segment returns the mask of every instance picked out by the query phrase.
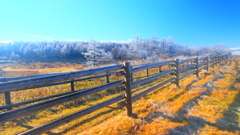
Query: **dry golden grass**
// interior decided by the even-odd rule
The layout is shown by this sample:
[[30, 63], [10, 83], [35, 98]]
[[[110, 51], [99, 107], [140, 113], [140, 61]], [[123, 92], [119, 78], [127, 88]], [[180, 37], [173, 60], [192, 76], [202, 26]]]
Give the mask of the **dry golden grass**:
[[204, 129], [203, 127], [199, 132], [199, 135], [239, 135], [240, 133], [239, 131], [233, 132], [226, 131], [222, 130], [219, 130], [219, 128], [207, 125], [205, 127], [204, 125]]
[[53, 73], [62, 72], [67, 72], [79, 70], [83, 70], [85, 68], [79, 64], [64, 63], [60, 62], [50, 63], [42, 63], [38, 62], [36, 63], [23, 63], [15, 64], [12, 66], [6, 67], [3, 69], [5, 73], [4, 74], [5, 77], [9, 77], [22, 76], [26, 75], [41, 74]]
[[[160, 134], [172, 134], [177, 133], [172, 130], [177, 130], [178, 128], [191, 126], [192, 118], [194, 116], [200, 119], [204, 119], [206, 120], [203, 127], [199, 126], [197, 131], [193, 131], [197, 134], [209, 134], [207, 135], [216, 134], [229, 134], [238, 135], [240, 131], [233, 131], [237, 129], [234, 129], [227, 131], [225, 129], [221, 130], [221, 128], [212, 126], [207, 124], [207, 122], [212, 122], [214, 125], [218, 119], [222, 118], [225, 111], [229, 109], [229, 105], [235, 102], [236, 95], [240, 92], [239, 91], [233, 90], [223, 89], [219, 89], [213, 90], [209, 96], [205, 95], [201, 95], [206, 91], [211, 92], [204, 84], [211, 82], [210, 85], [214, 80], [218, 81], [219, 80], [218, 76], [210, 75], [196, 82], [196, 77], [193, 76], [183, 80], [181, 84], [181, 89], [171, 86], [172, 87], [163, 88], [158, 91], [148, 95], [144, 98], [142, 98], [133, 104], [133, 112], [137, 114], [137, 118], [129, 120], [129, 123], [131, 120], [134, 124], [126, 128], [128, 129], [130, 127], [134, 129], [130, 130], [124, 134], [138, 134], [142, 135], [147, 134], [151, 135]], [[79, 134], [87, 135], [88, 134], [100, 134], [111, 133], [108, 130], [115, 134], [121, 134], [115, 130], [111, 130], [115, 128], [114, 120], [119, 121], [113, 118], [112, 119], [94, 127], [89, 131], [85, 131]], [[228, 75], [224, 78], [232, 83], [236, 82], [236, 78]], [[193, 106], [184, 111], [182, 109], [188, 107], [186, 103], [191, 103], [192, 102]], [[179, 117], [186, 121], [178, 121]], [[193, 89], [187, 89], [189, 84]], [[117, 116], [123, 116], [120, 118], [125, 117], [122, 113]], [[182, 116], [179, 114], [185, 113], [186, 116]], [[236, 119], [236, 121], [240, 122], [240, 118]], [[106, 124], [108, 128], [100, 128], [105, 126]], [[195, 97], [196, 99], [193, 103], [192, 101]], [[202, 110], [198, 110], [200, 105]], [[97, 133], [93, 131], [103, 131]], [[184, 133], [182, 130], [179, 134]], [[239, 116], [240, 113], [236, 114]], [[201, 104], [207, 102], [203, 105]], [[217, 104], [220, 106], [215, 106]], [[186, 83], [185, 85], [182, 83]], [[239, 105], [240, 103], [236, 103]]]
[[[225, 70], [217, 70], [221, 67], [215, 67], [215, 69], [206, 76], [206, 71], [200, 73], [200, 77], [197, 78], [193, 75], [181, 80], [180, 84], [181, 88], [177, 88], [174, 84], [168, 84], [133, 102], [133, 110], [134, 116], [133, 118], [127, 117], [125, 107], [122, 109], [115, 104], [106, 107], [63, 125], [55, 129], [46, 134], [54, 135], [61, 134], [71, 135], [75, 134], [82, 135], [93, 135], [97, 134], [112, 135], [135, 134], [144, 135], [167, 134], [187, 134], [199, 134], [203, 135], [208, 134], [227, 134], [238, 135], [239, 133], [236, 127], [228, 130], [219, 126], [219, 120], [225, 119], [227, 117], [231, 118], [230, 122], [234, 121], [240, 123], [240, 108], [236, 111], [234, 109], [240, 106], [240, 101], [235, 99], [239, 96], [239, 89], [240, 85], [236, 76], [238, 72], [238, 68], [236, 63], [234, 66], [230, 66], [223, 68]], [[27, 130], [27, 127], [34, 127], [69, 114], [119, 95], [119, 93], [111, 91], [111, 95], [107, 92], [98, 93], [95, 98], [91, 97], [78, 99], [80, 101], [86, 100], [86, 102], [81, 103], [71, 102], [45, 110], [21, 119], [17, 122], [8, 122], [0, 126], [0, 135], [20, 133]], [[167, 79], [162, 77], [162, 79], [143, 86], [138, 87], [132, 91], [135, 94], [150, 88], [156, 85], [160, 82]], [[49, 93], [52, 89], [44, 89], [43, 91], [39, 92], [29, 90], [28, 94], [24, 93], [13, 95], [15, 97], [19, 96], [23, 97], [29, 94], [35, 93], [33, 99], [42, 95], [46, 96], [45, 93]], [[105, 81], [100, 79], [99, 81], [93, 82], [79, 82], [78, 89], [101, 85]], [[69, 91], [69, 85], [64, 85], [59, 87], [59, 92]], [[145, 71], [135, 73], [134, 77], [146, 75]], [[202, 122], [199, 127], [196, 123], [195, 119], [201, 119]], [[151, 73], [159, 71], [156, 69], [151, 69]], [[223, 75], [221, 76], [215, 76], [215, 73]], [[14, 103], [20, 100], [14, 99]], [[221, 80], [225, 81], [224, 84], [221, 83]], [[233, 88], [235, 90], [230, 90], [229, 87]], [[71, 103], [73, 105], [66, 106]], [[234, 112], [230, 112], [233, 108]], [[230, 117], [233, 115], [238, 117]], [[232, 83], [231, 84], [225, 83], [226, 82]], [[26, 98], [23, 100], [30, 100]], [[225, 115], [229, 113], [232, 115]], [[163, 68], [168, 68], [167, 66]]]
[[201, 101], [198, 102], [199, 105], [195, 106], [189, 113], [189, 115], [200, 117], [212, 123], [216, 123], [218, 121], [216, 120], [223, 117], [222, 111], [223, 112], [227, 110], [229, 105], [234, 102], [234, 100], [239, 91], [235, 91], [226, 89], [217, 89], [212, 92], [211, 95], [202, 97]]
[[216, 76], [212, 75], [208, 76], [207, 77], [202, 79], [198, 81], [193, 84], [194, 87], [202, 86], [209, 82], [214, 80], [215, 78], [216, 80]]

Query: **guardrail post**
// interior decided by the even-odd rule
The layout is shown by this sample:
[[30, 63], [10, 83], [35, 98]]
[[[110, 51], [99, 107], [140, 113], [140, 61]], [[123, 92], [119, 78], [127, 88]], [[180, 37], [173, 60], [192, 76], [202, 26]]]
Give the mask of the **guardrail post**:
[[199, 63], [198, 58], [199, 57], [196, 57], [195, 62], [195, 73], [198, 78], [199, 76], [199, 72], [198, 67], [199, 69], [198, 65], [198, 61]]
[[72, 81], [71, 84], [71, 91], [74, 91], [74, 81]]
[[207, 55], [206, 60], [206, 69], [208, 72], [209, 64], [209, 57]]
[[[5, 99], [5, 101], [6, 105], [10, 105], [11, 103], [10, 92], [6, 92], [4, 93]], [[12, 108], [11, 107], [6, 110], [11, 110]]]
[[125, 62], [124, 64], [125, 78], [125, 82], [126, 90], [125, 88], [126, 96], [125, 94], [126, 98], [126, 102], [127, 114], [130, 118], [132, 115], [132, 101], [131, 97], [132, 99], [131, 88], [132, 88], [131, 85], [132, 85], [131, 78], [131, 73], [132, 75], [131, 71], [131, 67], [130, 62]]
[[179, 82], [179, 59], [176, 59], [175, 62], [175, 83], [177, 87], [180, 87]]
[[[110, 81], [109, 75], [107, 75], [106, 76], [106, 83], [109, 83]], [[106, 74], [110, 73], [108, 72], [106, 72]]]

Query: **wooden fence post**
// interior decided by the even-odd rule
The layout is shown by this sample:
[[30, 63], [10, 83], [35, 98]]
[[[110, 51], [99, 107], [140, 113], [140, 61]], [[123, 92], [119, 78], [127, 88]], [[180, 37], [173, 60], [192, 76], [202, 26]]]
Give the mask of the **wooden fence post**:
[[199, 69], [198, 64], [198, 57], [196, 57], [195, 62], [195, 73], [198, 78], [199, 76], [199, 72], [198, 67]]
[[147, 78], [148, 76], [149, 78], [148, 74], [149, 76], [149, 69], [146, 69]]
[[222, 58], [220, 54], [219, 57], [219, 66], [221, 64]]
[[223, 63], [224, 57], [225, 56], [221, 55], [221, 63]]
[[126, 96], [125, 94], [126, 98], [126, 102], [127, 114], [130, 118], [132, 115], [132, 101], [131, 97], [132, 99], [131, 95], [132, 97], [131, 91], [132, 87], [130, 86], [132, 85], [131, 78], [131, 73], [132, 75], [131, 71], [131, 67], [130, 62], [125, 62], [124, 64], [125, 78], [125, 82], [126, 90], [125, 88]]
[[176, 59], [175, 62], [175, 83], [177, 87], [180, 87], [179, 82], [179, 59]]
[[[5, 101], [6, 105], [10, 105], [11, 103], [10, 92], [6, 92], [4, 93], [5, 99]], [[6, 110], [11, 110], [12, 108], [11, 107]]]
[[216, 65], [216, 56], [213, 56], [213, 69]]
[[206, 60], [206, 69], [208, 72], [209, 66], [209, 57], [207, 55]]
[[71, 84], [71, 91], [74, 91], [74, 81], [72, 81]]
[[[106, 83], [109, 83], [110, 81], [109, 75], [107, 75], [106, 78]], [[110, 72], [105, 73], [108, 74]]]
[[158, 70], [159, 73], [163, 72], [161, 71], [161, 67], [159, 67]]

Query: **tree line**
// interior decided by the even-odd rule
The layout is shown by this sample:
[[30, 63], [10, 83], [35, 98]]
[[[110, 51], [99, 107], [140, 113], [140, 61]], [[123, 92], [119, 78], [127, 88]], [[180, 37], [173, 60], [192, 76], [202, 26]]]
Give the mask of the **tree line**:
[[173, 58], [181, 56], [186, 57], [197, 56], [216, 55], [225, 53], [229, 53], [231, 51], [224, 45], [217, 45], [210, 47], [191, 47], [185, 46], [175, 43], [171, 37], [164, 39], [159, 40], [158, 38], [154, 36], [150, 38], [140, 38], [138, 35], [137, 37], [128, 42], [103, 42], [94, 40], [84, 41], [76, 41], [72, 42], [66, 41], [55, 41], [49, 42], [45, 41], [33, 42], [20, 42], [0, 43], [0, 59], [5, 60], [26, 60], [33, 61], [41, 60], [39, 61], [48, 60], [62, 60], [64, 59], [77, 61], [95, 65], [107, 63], [120, 61], [135, 60], [157, 60], [162, 59]]

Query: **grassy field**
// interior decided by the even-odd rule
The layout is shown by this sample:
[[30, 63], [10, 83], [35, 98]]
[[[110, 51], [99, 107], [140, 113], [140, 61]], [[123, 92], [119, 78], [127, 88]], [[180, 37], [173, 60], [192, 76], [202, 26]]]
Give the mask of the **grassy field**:
[[[45, 134], [56, 135], [69, 135], [76, 134], [81, 135], [104, 134], [115, 135], [132, 134], [145, 135], [168, 134], [190, 134], [211, 135], [215, 134], [226, 135], [236, 135], [240, 134], [240, 96], [239, 92], [240, 86], [240, 65], [235, 62], [221, 67], [210, 68], [209, 72], [204, 71], [200, 73], [199, 79], [193, 75], [187, 78], [182, 80], [180, 84], [181, 88], [177, 88], [174, 84], [168, 84], [141, 98], [133, 103], [133, 118], [127, 117], [125, 108], [120, 108], [115, 104], [108, 106], [90, 114], [70, 122], [57, 128]], [[23, 118], [8, 122], [0, 126], [0, 135], [11, 135], [20, 133], [33, 127], [38, 126], [55, 119], [88, 107], [116, 96], [123, 92], [117, 92], [112, 89], [72, 101], [28, 116]], [[19, 73], [27, 73], [31, 72], [38, 73], [63, 72], [84, 69], [81, 65], [77, 65], [58, 63], [53, 64], [35, 63], [31, 65], [16, 65], [4, 68], [4, 74], [10, 76], [15, 76]], [[70, 91], [70, 84], [41, 88], [11, 93], [13, 103], [65, 92]], [[77, 82], [77, 90], [100, 85], [105, 83], [105, 78], [92, 81]], [[133, 95], [156, 85], [166, 78], [162, 78], [161, 80], [157, 80], [147, 85], [138, 87], [133, 90]], [[4, 97], [2, 93], [0, 96], [0, 104], [4, 105]], [[145, 74], [145, 72], [138, 72], [133, 76], [140, 76]], [[157, 69], [152, 69], [151, 73], [157, 72]], [[112, 77], [111, 80], [117, 80], [117, 77]]]

